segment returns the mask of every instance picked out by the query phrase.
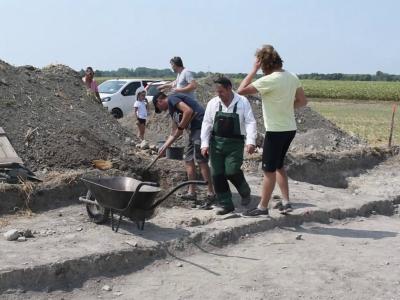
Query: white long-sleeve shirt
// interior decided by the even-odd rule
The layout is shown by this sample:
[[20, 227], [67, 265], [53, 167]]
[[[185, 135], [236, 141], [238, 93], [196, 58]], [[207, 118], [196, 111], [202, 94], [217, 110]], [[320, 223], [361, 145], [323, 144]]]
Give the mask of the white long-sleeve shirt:
[[206, 108], [201, 130], [201, 148], [209, 147], [209, 143], [216, 113], [219, 109], [219, 105], [221, 104], [222, 112], [232, 113], [234, 109], [235, 104], [238, 103], [236, 112], [239, 116], [241, 133], [246, 139], [246, 145], [250, 144], [255, 145], [257, 132], [256, 120], [255, 120], [251, 106], [247, 98], [238, 94], [234, 92], [234, 98], [227, 108], [219, 97], [215, 97], [209, 101]]

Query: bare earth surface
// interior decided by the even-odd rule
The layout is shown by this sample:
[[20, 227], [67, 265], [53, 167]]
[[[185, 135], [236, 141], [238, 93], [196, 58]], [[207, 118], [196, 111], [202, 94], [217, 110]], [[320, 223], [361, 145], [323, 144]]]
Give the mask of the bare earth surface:
[[[68, 293], [56, 292], [46, 294], [36, 293], [23, 294], [23, 299], [353, 299], [400, 299], [400, 259], [398, 252], [400, 245], [400, 217], [396, 215], [392, 217], [376, 216], [338, 221], [326, 225], [311, 223], [295, 228], [281, 228], [265, 233], [255, 235], [244, 239], [238, 244], [222, 249], [207, 251], [185, 258], [172, 257], [154, 263], [143, 270], [135, 273], [110, 279], [100, 278], [88, 281], [83, 287]], [[104, 285], [109, 285], [113, 291], [101, 290]], [[4, 299], [18, 299], [16, 295]], [[300, 234], [302, 239], [297, 239]]]
[[[186, 236], [198, 230], [211, 230], [237, 226], [249, 223], [254, 219], [240, 218], [238, 214], [248, 209], [239, 205], [240, 199], [235, 192], [236, 214], [232, 218], [216, 217], [215, 212], [211, 210], [187, 209], [179, 207], [167, 208], [160, 208], [154, 218], [147, 222], [143, 232], [137, 230], [133, 223], [127, 220], [122, 223], [121, 228], [118, 234], [113, 233], [108, 225], [104, 226], [94, 224], [88, 218], [84, 205], [73, 205], [27, 217], [22, 216], [18, 218], [12, 215], [3, 218], [4, 225], [0, 227], [1, 234], [11, 229], [31, 229], [36, 237], [22, 244], [18, 242], [10, 242], [0, 238], [0, 253], [2, 260], [0, 271], [10, 270], [15, 268], [28, 267], [79, 257], [84, 253], [88, 255], [132, 247], [129, 243], [137, 243], [137, 247], [152, 247], [163, 241], [167, 241]], [[295, 210], [292, 215], [306, 215], [313, 211], [356, 208], [373, 201], [390, 199], [400, 194], [400, 184], [399, 167], [392, 173], [390, 166], [379, 166], [359, 179], [358, 185], [355, 181], [351, 189], [338, 189], [294, 181], [290, 181], [291, 189], [291, 196]], [[257, 205], [261, 189], [261, 177], [247, 175], [247, 179], [251, 187], [253, 198], [251, 206]], [[272, 209], [271, 216], [276, 219], [285, 218]], [[388, 177], [392, 178], [392, 182], [388, 185], [384, 185], [383, 181]], [[26, 254], [26, 246], [31, 250]], [[370, 183], [375, 179], [376, 185]], [[371, 195], [371, 187], [375, 193]], [[274, 193], [279, 194], [278, 188]], [[375, 176], [378, 171], [380, 176]], [[355, 188], [357, 195], [353, 192]], [[46, 255], [42, 256], [44, 250]]]

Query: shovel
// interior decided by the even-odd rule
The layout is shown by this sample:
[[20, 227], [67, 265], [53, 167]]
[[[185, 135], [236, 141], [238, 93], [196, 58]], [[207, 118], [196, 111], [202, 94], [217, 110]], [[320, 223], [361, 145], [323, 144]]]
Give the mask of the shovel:
[[155, 163], [161, 156], [159, 153], [156, 158], [154, 158], [150, 164], [144, 169], [144, 171], [148, 171]]

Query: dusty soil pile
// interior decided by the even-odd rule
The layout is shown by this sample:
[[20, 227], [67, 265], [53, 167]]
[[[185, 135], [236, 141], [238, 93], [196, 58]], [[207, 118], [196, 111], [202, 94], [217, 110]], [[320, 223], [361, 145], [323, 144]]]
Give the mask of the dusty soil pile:
[[[14, 67], [0, 60], [0, 126], [4, 128], [13, 146], [26, 165], [34, 171], [46, 168], [73, 168], [83, 166], [90, 166], [93, 159], [118, 159], [122, 154], [121, 148], [127, 140], [131, 139], [133, 135], [121, 127], [117, 121], [87, 92], [78, 73], [67, 66], [59, 65], [53, 65], [40, 69], [29, 66]], [[129, 159], [130, 163], [136, 164], [141, 161], [137, 156], [131, 155]]]
[[[154, 111], [154, 107], [152, 103], [148, 103], [148, 118], [146, 122], [145, 140], [149, 141], [151, 144], [155, 144], [159, 141], [165, 141], [171, 132], [171, 118], [168, 112], [163, 112], [157, 115]], [[137, 121], [136, 116], [132, 113], [127, 116], [118, 120], [121, 126], [130, 132], [137, 134], [138, 130], [136, 123]]]

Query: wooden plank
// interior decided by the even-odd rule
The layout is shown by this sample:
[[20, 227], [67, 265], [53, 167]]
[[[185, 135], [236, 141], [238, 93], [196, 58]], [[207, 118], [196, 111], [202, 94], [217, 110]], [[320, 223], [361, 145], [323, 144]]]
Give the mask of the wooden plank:
[[23, 164], [22, 160], [15, 151], [11, 144], [6, 136], [0, 136], [0, 166], [4, 166], [9, 164], [12, 163], [18, 163]]

